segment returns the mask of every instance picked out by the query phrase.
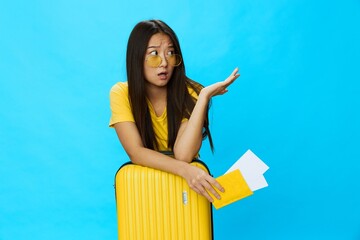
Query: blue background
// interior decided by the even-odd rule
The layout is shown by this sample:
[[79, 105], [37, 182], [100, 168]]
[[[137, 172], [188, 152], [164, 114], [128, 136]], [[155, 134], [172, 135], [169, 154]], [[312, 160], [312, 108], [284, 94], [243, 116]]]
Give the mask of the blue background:
[[68, 0], [58, 1], [1, 1], [0, 5], [0, 240], [34, 239], [116, 239], [117, 233], [113, 181], [116, 170], [127, 158], [113, 130], [107, 127], [110, 115], [108, 95], [111, 86], [117, 82], [126, 80], [125, 55], [127, 40], [131, 30], [138, 21], [154, 18], [164, 20], [174, 29], [180, 39], [188, 76], [206, 85], [226, 78], [236, 66], [240, 67], [241, 77], [230, 88], [228, 94], [214, 98], [210, 118], [216, 150], [212, 156], [206, 141], [200, 154], [216, 177], [222, 174], [249, 148], [271, 167], [265, 175], [270, 187], [257, 191], [254, 195], [214, 212], [215, 239], [360, 239], [360, 202], [359, 187], [360, 156], [359, 152], [360, 92], [360, 2], [355, 0], [333, 1], [321, 1], [299, 0], [198, 2], [191, 0], [175, 2], [159, 1]]

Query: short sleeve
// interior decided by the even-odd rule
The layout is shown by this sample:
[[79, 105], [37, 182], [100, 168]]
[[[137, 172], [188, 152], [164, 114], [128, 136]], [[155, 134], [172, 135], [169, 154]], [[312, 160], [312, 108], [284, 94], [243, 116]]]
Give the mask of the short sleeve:
[[110, 120], [109, 127], [113, 127], [114, 124], [120, 122], [135, 122], [134, 119], [131, 108], [128, 95], [128, 86], [126, 82], [119, 82], [112, 87], [110, 91], [110, 102], [111, 116]]
[[198, 95], [193, 88], [188, 87], [188, 91], [191, 96], [195, 99], [197, 100], [198, 99]]

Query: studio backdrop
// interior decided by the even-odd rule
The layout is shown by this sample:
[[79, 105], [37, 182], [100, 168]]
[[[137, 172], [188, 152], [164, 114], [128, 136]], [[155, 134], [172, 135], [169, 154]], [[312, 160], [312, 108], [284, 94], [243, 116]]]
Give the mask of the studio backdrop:
[[360, 140], [360, 72], [360, 2], [355, 0], [333, 1], [249, 1], [130, 1], [97, 0], [29, 1], [4, 1], [0, 2], [0, 240], [47, 239], [79, 239], [108, 240], [117, 238], [117, 224], [113, 183], [116, 170], [128, 159], [113, 129], [108, 128], [110, 115], [109, 90], [117, 82], [126, 80], [125, 53], [129, 33], [137, 22], [148, 19], [161, 19], [170, 25], [177, 34], [182, 48], [187, 75], [205, 86], [226, 78], [235, 67], [239, 67], [241, 75], [225, 95], [213, 98], [210, 115], [210, 124], [216, 151], [211, 153], [208, 142], [204, 141], [200, 155], [215, 177], [222, 175], [249, 148], [271, 168], [265, 174], [269, 186], [242, 200], [213, 212], [215, 240], [296, 239], [360, 239], [360, 156], [359, 152]]

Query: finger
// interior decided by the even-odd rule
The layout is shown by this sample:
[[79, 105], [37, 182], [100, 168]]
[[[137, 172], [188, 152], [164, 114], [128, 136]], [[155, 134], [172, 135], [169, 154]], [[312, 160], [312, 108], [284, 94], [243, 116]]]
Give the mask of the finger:
[[204, 189], [201, 185], [199, 186], [192, 185], [191, 188], [193, 190], [200, 195], [205, 196], [203, 197], [207, 198], [208, 201], [212, 202], [214, 201], [212, 197], [208, 194], [208, 192], [204, 190]]
[[[200, 171], [202, 172], [198, 174], [196, 178], [192, 180], [192, 185], [196, 191], [197, 192], [205, 197], [211, 202], [213, 202], [213, 198], [210, 196], [208, 192], [209, 191], [217, 198], [219, 199], [220, 196], [219, 195], [212, 187], [207, 180], [207, 178], [210, 176], [203, 171]], [[205, 189], [208, 189], [208, 191], [207, 190]]]
[[204, 180], [203, 185], [208, 192], [209, 192], [218, 199], [221, 199], [221, 197], [219, 193], [211, 186], [213, 185], [210, 185], [206, 180], [205, 182]]
[[228, 86], [236, 80], [240, 75], [237, 71], [234, 70], [232, 74], [224, 81], [225, 85], [223, 86], [227, 87]]
[[203, 195], [206, 199], [207, 197], [208, 201], [213, 202], [214, 200], [204, 188], [205, 187], [201, 187], [200, 190], [198, 187], [198, 190], [202, 196]]
[[219, 182], [215, 181], [212, 183], [211, 184], [215, 187], [220, 191], [223, 192], [225, 192], [225, 190], [223, 186], [221, 186]]
[[231, 77], [235, 78], [235, 79], [241, 75], [237, 72], [239, 72], [239, 68], [238, 67], [236, 68], [235, 69], [230, 76]]
[[196, 187], [193, 185], [189, 187], [196, 192], [196, 193], [201, 194], [200, 190]]
[[199, 188], [203, 195], [204, 194], [203, 190], [206, 190], [204, 191], [209, 192], [218, 199], [221, 199], [221, 197], [219, 193], [215, 190], [213, 186], [220, 190], [218, 191], [224, 192], [224, 188], [212, 177], [208, 174], [205, 174], [203, 179], [200, 181], [196, 183], [198, 184], [202, 184], [200, 185], [201, 186], [197, 185], [198, 190]]
[[235, 72], [234, 70], [234, 76], [236, 77], [240, 76], [239, 70], [238, 66], [235, 70], [237, 71]]
[[230, 85], [237, 79], [235, 78], [230, 77], [224, 81], [222, 87], [225, 89]]
[[236, 76], [239, 70], [237, 66], [233, 71], [231, 75], [229, 76]]
[[217, 93], [216, 95], [222, 95], [228, 92], [228, 90], [226, 89], [224, 90], [223, 90]]
[[224, 192], [225, 192], [225, 190], [218, 181], [215, 181], [217, 180], [211, 177], [209, 177], [208, 181], [211, 185], [216, 187], [219, 191]]

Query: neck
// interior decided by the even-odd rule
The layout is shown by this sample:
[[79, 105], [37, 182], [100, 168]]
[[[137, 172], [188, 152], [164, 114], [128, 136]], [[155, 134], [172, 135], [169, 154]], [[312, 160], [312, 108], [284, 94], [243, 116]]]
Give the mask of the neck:
[[165, 87], [157, 88], [159, 87], [153, 88], [148, 88], [147, 91], [147, 97], [155, 112], [156, 116], [160, 117], [164, 113], [167, 103], [167, 90], [166, 85]]
[[162, 87], [156, 87], [152, 85], [149, 86], [148, 85], [146, 90], [148, 99], [152, 102], [165, 101], [166, 103], [167, 92], [167, 88], [166, 86]]

